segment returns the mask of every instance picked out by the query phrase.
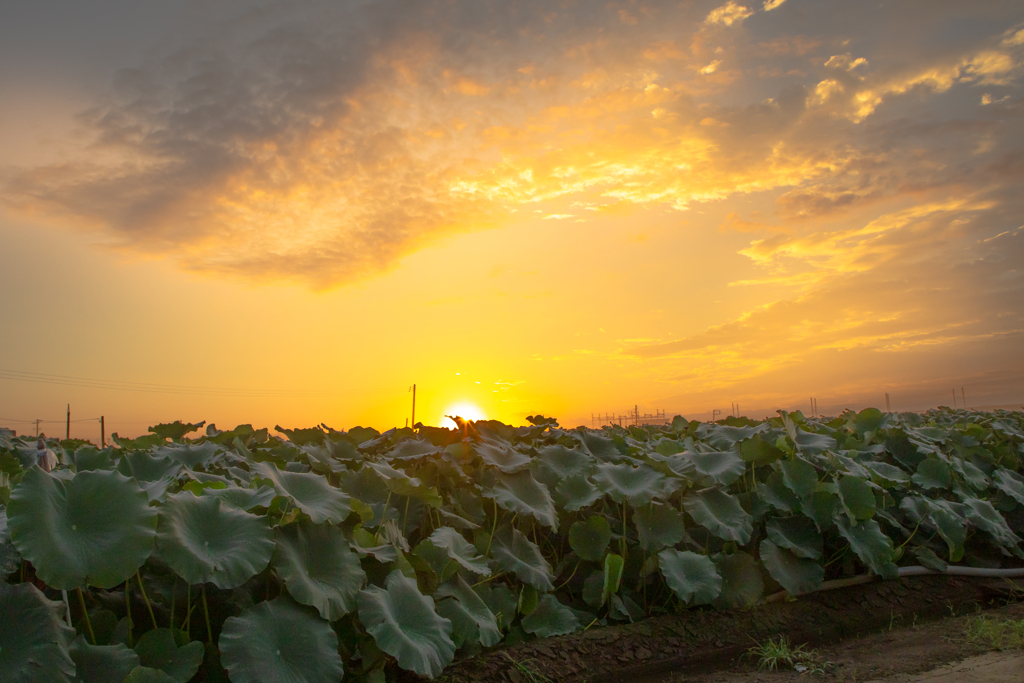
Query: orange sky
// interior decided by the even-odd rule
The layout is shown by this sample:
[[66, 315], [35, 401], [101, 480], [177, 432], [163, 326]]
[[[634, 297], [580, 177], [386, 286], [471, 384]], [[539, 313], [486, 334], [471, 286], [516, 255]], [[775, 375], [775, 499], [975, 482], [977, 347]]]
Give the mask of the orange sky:
[[[108, 0], [89, 13], [61, 1], [23, 8], [0, 31], [0, 283], [8, 326], [0, 350], [0, 423], [33, 432], [35, 418], [106, 416], [110, 431], [133, 435], [155, 422], [177, 419], [265, 425], [401, 426], [410, 411], [409, 385], [418, 385], [417, 419], [435, 425], [459, 402], [513, 424], [536, 411], [588, 426], [592, 412], [666, 411], [706, 420], [714, 409], [760, 416], [816, 400], [825, 413], [872, 405], [908, 410], [951, 404], [954, 386], [972, 406], [1024, 403], [1024, 231], [1022, 177], [1024, 8], [1012, 2], [909, 2], [877, 7], [792, 0], [761, 2], [527, 2], [225, 3], [215, 9], [185, 1], [152, 8]], [[92, 422], [74, 425], [80, 436], [99, 435]]]

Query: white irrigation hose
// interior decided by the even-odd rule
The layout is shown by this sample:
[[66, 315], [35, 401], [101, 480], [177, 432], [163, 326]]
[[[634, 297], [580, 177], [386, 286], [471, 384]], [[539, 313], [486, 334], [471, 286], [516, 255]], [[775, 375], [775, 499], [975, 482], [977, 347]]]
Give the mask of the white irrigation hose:
[[[899, 577], [910, 576], [936, 575], [981, 577], [986, 578], [1024, 578], [1024, 568], [995, 569], [958, 566], [950, 566], [944, 571], [937, 571], [921, 566], [898, 567]], [[876, 574], [865, 574], [849, 578], [826, 581], [814, 590], [799, 594], [804, 595], [873, 582], [880, 577]], [[791, 594], [784, 590], [766, 597], [765, 602], [777, 602], [787, 599]]]

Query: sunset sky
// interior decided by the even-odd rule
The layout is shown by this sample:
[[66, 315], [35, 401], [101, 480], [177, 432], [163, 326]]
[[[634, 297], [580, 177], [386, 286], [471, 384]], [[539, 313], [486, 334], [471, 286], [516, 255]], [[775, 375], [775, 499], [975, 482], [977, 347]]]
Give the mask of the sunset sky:
[[[564, 425], [591, 424], [591, 413], [663, 410], [702, 420], [739, 402], [741, 413], [759, 417], [781, 408], [837, 412], [870, 405], [915, 411], [966, 398], [969, 406], [1024, 405], [1024, 3], [1012, 0], [849, 2], [790, 0], [568, 2], [457, 0], [70, 2], [10, 2], [0, 16], [0, 423], [32, 434], [35, 419], [107, 417], [107, 433], [136, 434], [171, 419], [262, 426], [401, 427], [410, 412], [410, 385], [417, 383], [417, 420], [438, 425], [453, 407], [519, 425], [534, 412], [557, 416]], [[74, 423], [71, 436], [98, 438], [96, 422]]]

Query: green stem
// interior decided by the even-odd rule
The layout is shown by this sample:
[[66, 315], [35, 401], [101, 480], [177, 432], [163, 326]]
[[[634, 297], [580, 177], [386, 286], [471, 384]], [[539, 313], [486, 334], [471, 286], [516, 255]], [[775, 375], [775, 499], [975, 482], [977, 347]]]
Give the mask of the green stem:
[[504, 576], [504, 573], [499, 573], [491, 576], [475, 583], [470, 587], [475, 587], [483, 584], [493, 580], [502, 576]]
[[136, 577], [141, 593], [152, 620], [154, 630], [158, 629], [158, 627], [152, 607], [148, 598], [139, 572], [137, 570]]
[[77, 588], [76, 590], [88, 633], [93, 645], [97, 645], [95, 636], [85, 603], [81, 588]]
[[208, 643], [213, 647], [212, 632], [210, 622], [208, 606], [205, 588], [205, 582], [202, 585], [202, 599], [204, 611], [206, 627], [208, 635]]
[[190, 641], [190, 628], [192, 608], [191, 597], [191, 585], [189, 582], [187, 589], [187, 610], [185, 620], [185, 631], [188, 638]]
[[403, 536], [405, 536], [406, 532], [409, 509], [410, 504], [411, 500], [411, 496], [407, 496], [407, 500], [404, 512], [402, 530]]
[[491, 545], [496, 528], [498, 517], [498, 511], [497, 507], [496, 500], [493, 500], [494, 510], [492, 526], [492, 530], [489, 538], [487, 548], [483, 556], [488, 558]]
[[130, 577], [125, 580], [125, 598], [126, 610], [128, 625], [128, 647], [133, 649], [133, 625], [130, 601]]
[[621, 547], [621, 553], [624, 559], [626, 555], [626, 499], [624, 495], [622, 505], [622, 522], [623, 530], [622, 528]]
[[919, 521], [912, 532], [900, 547], [901, 549], [910, 542], [911, 539], [915, 536], [917, 531], [920, 525], [923, 520]]
[[578, 562], [573, 571], [568, 578], [557, 587], [556, 586], [555, 591], [559, 590], [567, 584], [574, 576], [580, 565], [580, 562]]
[[391, 490], [389, 489], [388, 495], [386, 499], [385, 505], [382, 511], [382, 516], [381, 521], [377, 528], [374, 538], [375, 545], [379, 543], [379, 537], [380, 531], [385, 521], [388, 508], [391, 496]]

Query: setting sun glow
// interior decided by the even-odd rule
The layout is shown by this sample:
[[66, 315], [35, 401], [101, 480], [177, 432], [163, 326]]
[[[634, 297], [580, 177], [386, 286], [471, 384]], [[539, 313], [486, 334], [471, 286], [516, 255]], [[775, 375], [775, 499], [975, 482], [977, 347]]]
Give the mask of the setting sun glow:
[[438, 424], [441, 426], [450, 428], [454, 426], [453, 420], [446, 416], [457, 416], [469, 421], [483, 420], [487, 419], [483, 411], [477, 406], [471, 403], [463, 401], [449, 406], [443, 413]]

